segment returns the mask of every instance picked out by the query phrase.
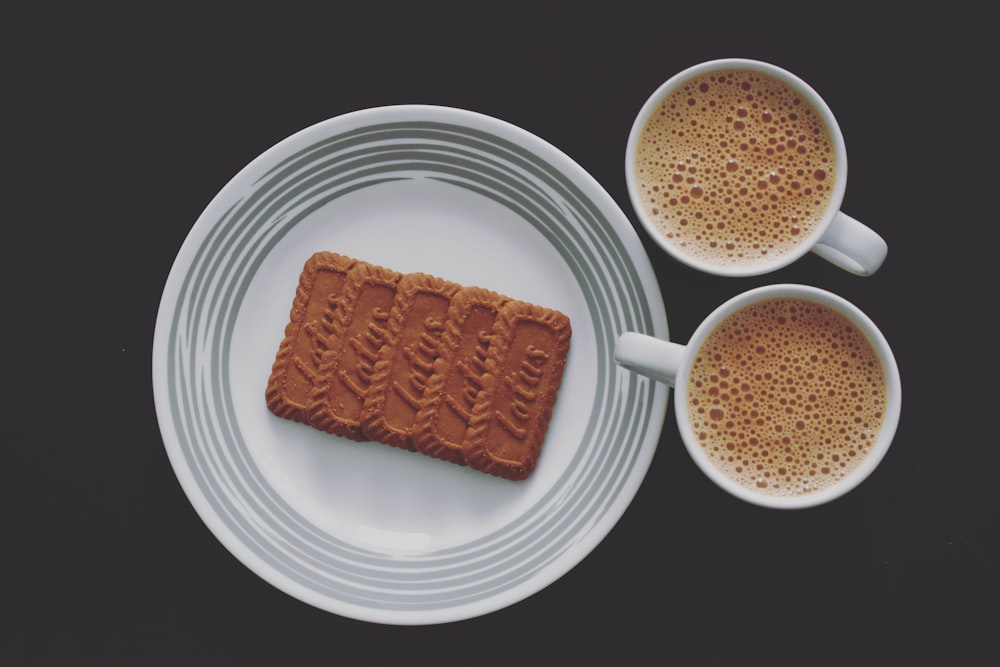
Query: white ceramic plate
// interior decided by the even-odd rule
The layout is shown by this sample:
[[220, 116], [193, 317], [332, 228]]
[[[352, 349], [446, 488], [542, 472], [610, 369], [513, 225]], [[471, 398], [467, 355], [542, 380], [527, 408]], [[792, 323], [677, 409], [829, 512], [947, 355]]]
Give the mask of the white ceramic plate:
[[[662, 299], [648, 257], [621, 209], [590, 175], [552, 145], [508, 123], [472, 112], [433, 106], [397, 106], [358, 111], [311, 126], [264, 152], [222, 189], [195, 223], [170, 272], [160, 306], [154, 337], [153, 376], [155, 403], [165, 446], [182, 487], [206, 525], [239, 560], [274, 586], [310, 604], [347, 617], [390, 624], [427, 624], [460, 620], [497, 610], [539, 591], [574, 566], [603, 539], [628, 506], [648, 469], [667, 410], [667, 387], [618, 368], [613, 359], [614, 340], [626, 329], [669, 338]], [[421, 271], [561, 310], [571, 318], [573, 335], [563, 383], [537, 468], [527, 481], [513, 482], [377, 443], [352, 443], [270, 414], [263, 394], [304, 261], [319, 249], [333, 251], [402, 271]]]

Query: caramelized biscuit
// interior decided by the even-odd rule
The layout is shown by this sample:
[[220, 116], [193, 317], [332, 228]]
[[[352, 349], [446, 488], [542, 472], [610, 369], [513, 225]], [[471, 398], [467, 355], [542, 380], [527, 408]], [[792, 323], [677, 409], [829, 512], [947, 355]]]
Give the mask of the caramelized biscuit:
[[466, 437], [468, 422], [480, 388], [480, 377], [486, 370], [485, 364], [497, 315], [507, 298], [490, 290], [476, 287], [464, 287], [453, 296], [439, 344], [439, 354], [434, 363], [420, 407], [415, 418], [412, 439], [416, 450], [427, 455], [458, 464], [464, 464], [462, 445]]
[[318, 369], [319, 380], [313, 392], [308, 411], [309, 423], [318, 429], [354, 440], [366, 440], [361, 428], [360, 417], [374, 368], [387, 333], [386, 329], [395, 298], [397, 285], [402, 276], [397, 272], [365, 262], [358, 262], [347, 274], [342, 294], [330, 303], [324, 314], [324, 331], [323, 350]]
[[566, 364], [571, 333], [569, 318], [557, 311], [510, 298], [484, 288], [466, 287], [422, 273], [405, 274], [333, 253], [319, 252], [306, 261], [266, 390], [267, 405], [273, 413], [352, 440], [372, 440], [421, 453], [507, 479], [523, 480], [535, 470]]
[[370, 439], [397, 447], [411, 450], [415, 449], [411, 436], [417, 413], [425, 394], [452, 299], [461, 287], [457, 284], [422, 273], [411, 273], [403, 276], [398, 285], [395, 302], [387, 326], [385, 341], [371, 377], [371, 383], [364, 403], [361, 420], [363, 431]]
[[512, 480], [524, 480], [535, 468], [561, 382], [568, 353], [571, 330], [569, 319], [560, 312], [520, 301], [511, 300], [506, 303], [498, 315], [485, 362], [485, 372], [479, 377], [480, 389], [472, 410], [462, 448], [462, 456], [467, 465], [477, 470]]
[[329, 252], [317, 252], [307, 260], [301, 273], [283, 339], [280, 343], [268, 382], [265, 395], [268, 408], [278, 416], [301, 422], [307, 422], [307, 407], [316, 384], [320, 358], [324, 350], [321, 334], [321, 320], [330, 298], [340, 296], [349, 269], [356, 264], [356, 260]]

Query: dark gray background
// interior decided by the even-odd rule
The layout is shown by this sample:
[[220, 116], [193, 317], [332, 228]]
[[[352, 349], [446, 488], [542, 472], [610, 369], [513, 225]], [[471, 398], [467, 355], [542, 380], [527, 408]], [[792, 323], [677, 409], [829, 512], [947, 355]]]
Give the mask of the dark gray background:
[[[6, 592], [0, 597], [8, 611], [0, 662], [12, 665], [250, 665], [324, 662], [344, 664], [594, 664], [644, 664], [657, 655], [685, 664], [751, 659], [778, 664], [827, 663], [867, 648], [878, 657], [956, 660], [980, 648], [994, 658], [1000, 557], [997, 436], [993, 415], [996, 188], [996, 109], [988, 93], [998, 78], [986, 18], [952, 3], [893, 12], [871, 8], [824, 17], [831, 5], [811, 5], [800, 16], [780, 3], [747, 3], [734, 10], [705, 3], [679, 9], [666, 2], [419, 3], [217, 6], [137, 5], [9, 10], [3, 51], [6, 147], [4, 277], [7, 408], [2, 422]], [[625, 190], [622, 158], [636, 110], [661, 82], [687, 65], [727, 55], [758, 58], [783, 66], [812, 83], [831, 106], [847, 139], [850, 173], [844, 210], [882, 233], [891, 250], [879, 274], [859, 279], [812, 256], [767, 277], [730, 280], [697, 274], [647, 246], [661, 284], [672, 337], [682, 343], [714, 305], [747, 288], [772, 282], [801, 282], [829, 289], [855, 302], [877, 323], [895, 349], [904, 385], [902, 420], [893, 447], [875, 474], [851, 495], [820, 509], [784, 513], [747, 506], [712, 486], [685, 454], [670, 413], [650, 471], [629, 510], [605, 540], [568, 574], [531, 598], [486, 616], [441, 626], [400, 628], [360, 622], [321, 612], [271, 587], [240, 564], [201, 523], [176, 481], [162, 446], [151, 393], [151, 343], [159, 297], [176, 252], [199, 214], [221, 187], [255, 156], [299, 129], [338, 114], [383, 104], [426, 103], [464, 107], [512, 122], [556, 145], [594, 175], [637, 226]]]

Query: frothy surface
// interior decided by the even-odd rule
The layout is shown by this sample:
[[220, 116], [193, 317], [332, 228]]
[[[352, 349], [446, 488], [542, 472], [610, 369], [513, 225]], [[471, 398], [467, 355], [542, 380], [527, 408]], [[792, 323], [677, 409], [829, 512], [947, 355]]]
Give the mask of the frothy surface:
[[815, 230], [828, 206], [837, 172], [833, 142], [827, 125], [810, 103], [783, 82], [766, 74], [745, 70], [713, 71], [687, 81], [665, 98], [647, 121], [638, 140], [635, 168], [643, 209], [672, 246], [700, 260], [727, 267], [748, 267], [771, 262], [794, 248]]
[[813, 492], [836, 483], [859, 465], [875, 442], [883, 424], [887, 400], [886, 375], [879, 358], [864, 334], [846, 317], [824, 305], [797, 298], [777, 298], [752, 304], [724, 319], [702, 343], [688, 379], [689, 424], [705, 453], [720, 470], [743, 486], [768, 495], [787, 496]]

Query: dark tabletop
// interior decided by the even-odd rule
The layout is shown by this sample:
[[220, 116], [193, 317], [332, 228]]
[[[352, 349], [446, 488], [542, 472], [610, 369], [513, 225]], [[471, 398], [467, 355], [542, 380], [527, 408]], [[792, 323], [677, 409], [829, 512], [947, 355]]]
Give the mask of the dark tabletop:
[[[823, 19], [823, 7], [810, 7], [801, 26], [768, 3], [747, 3], [736, 14], [701, 3], [686, 11], [668, 3], [372, 3], [314, 10], [278, 4], [183, 10], [171, 5], [40, 10], [8, 21], [5, 67], [8, 184], [4, 279], [8, 405], [3, 423], [6, 592], [0, 597], [8, 611], [0, 664], [57, 665], [469, 664], [644, 664], [660, 657], [685, 665], [755, 657], [763, 664], [799, 664], [857, 655], [954, 660], [981, 648], [996, 659], [1000, 557], [999, 440], [993, 421], [995, 246], [988, 231], [996, 224], [996, 107], [985, 102], [998, 74], [981, 31], [986, 19], [945, 4], [932, 10], [877, 11]], [[903, 381], [903, 415], [892, 448], [875, 473], [848, 496], [820, 508], [789, 512], [760, 509], [727, 496], [698, 471], [684, 450], [670, 409], [652, 465], [631, 505], [604, 540], [569, 572], [533, 596], [483, 616], [441, 625], [406, 627], [369, 623], [321, 611], [275, 588], [240, 563], [202, 522], [178, 483], [163, 446], [151, 388], [152, 340], [159, 299], [176, 253], [205, 205], [244, 165], [281, 139], [321, 120], [359, 109], [404, 102], [453, 106], [504, 119], [556, 145], [597, 179], [635, 225], [657, 272], [672, 338], [683, 343], [706, 314], [731, 295], [771, 282], [799, 282], [826, 288], [856, 303], [877, 323], [895, 350]], [[728, 55], [768, 60], [803, 77], [828, 101], [844, 132], [851, 168], [843, 210], [870, 225], [888, 241], [889, 256], [876, 276], [857, 278], [812, 255], [768, 276], [733, 280], [695, 273], [657, 251], [640, 229], [626, 194], [623, 167], [625, 140], [637, 110], [658, 85], [685, 66]]]

